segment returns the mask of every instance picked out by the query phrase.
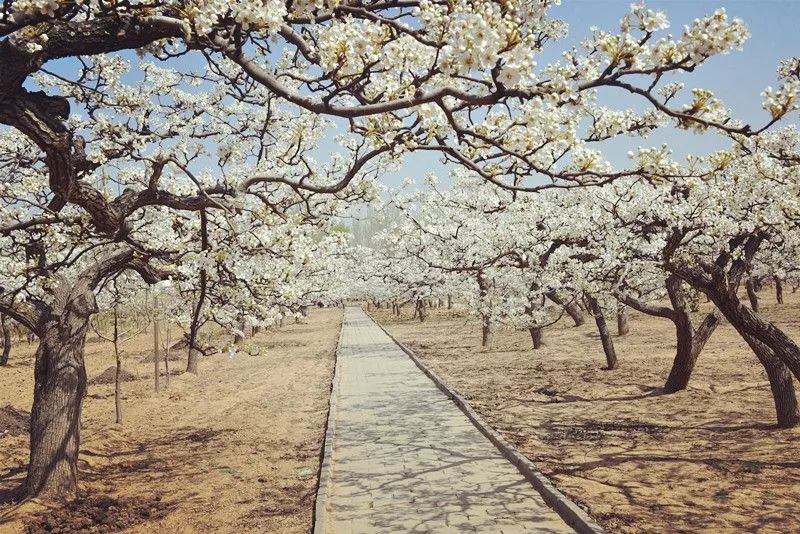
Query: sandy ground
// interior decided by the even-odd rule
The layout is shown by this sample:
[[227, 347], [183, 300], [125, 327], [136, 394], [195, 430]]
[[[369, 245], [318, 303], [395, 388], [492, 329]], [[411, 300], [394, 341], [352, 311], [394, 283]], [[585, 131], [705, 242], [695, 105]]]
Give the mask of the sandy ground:
[[[610, 532], [800, 532], [800, 517], [795, 510], [800, 499], [800, 429], [779, 430], [774, 427], [774, 410], [766, 377], [759, 363], [727, 323], [718, 328], [700, 358], [688, 390], [670, 395], [659, 395], [676, 349], [671, 322], [631, 312], [631, 335], [614, 338], [622, 368], [614, 371], [601, 370], [606, 361], [592, 320], [575, 329], [567, 319], [545, 331], [546, 348], [533, 352], [527, 332], [497, 329], [492, 349], [482, 350], [478, 323], [460, 311], [432, 310], [431, 318], [423, 324], [411, 319], [408, 309], [400, 321], [384, 309], [372, 312], [390, 331], [410, 347], [474, 405], [478, 411], [548, 475], [562, 491], [589, 510]], [[800, 293], [787, 296], [786, 305], [776, 305], [768, 289], [761, 292], [763, 313], [800, 340]]]
[[[28, 435], [0, 432], [0, 497], [6, 497], [0, 508], [0, 532], [124, 532], [140, 533], [247, 532], [296, 533], [310, 530], [336, 342], [341, 324], [341, 309], [314, 309], [302, 322], [259, 334], [245, 343], [245, 350], [231, 358], [224, 354], [203, 360], [200, 375], [178, 374], [185, 366], [183, 350], [173, 366], [169, 388], [156, 394], [153, 390], [152, 364], [146, 361], [152, 354], [152, 333], [124, 343], [126, 368], [140, 379], [124, 383], [123, 425], [114, 424], [113, 384], [91, 385], [84, 406], [80, 463], [82, 499], [70, 508], [50, 510], [34, 502], [15, 504], [7, 502], [10, 490], [24, 479]], [[0, 409], [9, 404], [18, 410], [29, 410], [32, 399], [32, 346], [21, 345], [14, 350], [8, 368], [0, 368]], [[96, 341], [87, 344], [87, 365], [90, 379], [99, 375], [114, 362], [109, 344]]]

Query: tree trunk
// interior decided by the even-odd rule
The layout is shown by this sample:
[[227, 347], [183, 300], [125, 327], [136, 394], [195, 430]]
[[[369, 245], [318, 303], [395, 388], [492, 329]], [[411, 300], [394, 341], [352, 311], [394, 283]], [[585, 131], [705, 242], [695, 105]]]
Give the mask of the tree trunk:
[[783, 287], [783, 281], [779, 277], [775, 276], [774, 279], [776, 296], [776, 300], [778, 304], [784, 304]]
[[773, 324], [763, 320], [753, 309], [743, 305], [733, 291], [712, 291], [707, 293], [731, 324], [745, 340], [762, 363], [768, 376], [776, 410], [778, 424], [782, 429], [797, 426], [800, 419], [792, 376], [800, 380], [800, 348], [781, 330]]
[[749, 335], [745, 334], [743, 336], [764, 367], [768, 377], [776, 411], [777, 425], [781, 428], [792, 428], [800, 424], [800, 412], [796, 396], [793, 377], [787, 366], [778, 358], [770, 347]]
[[759, 313], [759, 305], [758, 298], [754, 281], [749, 277], [746, 283], [746, 289], [751, 308], [755, 313]]
[[482, 347], [487, 348], [490, 346], [492, 338], [491, 325], [491, 321], [490, 316], [486, 315], [482, 317]]
[[675, 324], [677, 341], [676, 355], [664, 388], [665, 393], [672, 393], [683, 390], [687, 387], [698, 357], [713, 332], [719, 324], [720, 320], [719, 314], [715, 311], [714, 313], [707, 315], [696, 331], [694, 331], [690, 320], [682, 319], [679, 312], [679, 317]]
[[529, 331], [532, 341], [533, 349], [538, 350], [544, 345], [543, 340], [543, 329], [540, 327], [530, 327]]
[[197, 349], [190, 349], [189, 352], [186, 372], [198, 374], [199, 368], [199, 361], [201, 354]]
[[796, 379], [800, 380], [800, 347], [780, 329], [773, 323], [768, 322], [763, 319], [750, 308], [741, 303], [736, 295], [722, 291], [712, 291], [709, 295], [726, 318], [741, 336], [751, 336], [769, 347], [773, 352], [790, 370]]
[[618, 335], [623, 336], [629, 334], [630, 330], [626, 308], [624, 305], [619, 305], [617, 309], [617, 319]]
[[3, 342], [2, 353], [0, 353], [0, 365], [6, 365], [9, 358], [12, 345], [12, 341], [10, 328], [8, 326], [7, 318], [4, 314], [0, 314], [0, 333], [2, 336]]
[[254, 336], [259, 334], [262, 330], [262, 326], [260, 325], [254, 325], [252, 328], [252, 335]]
[[154, 318], [153, 323], [154, 359], [154, 388], [157, 393], [160, 389], [160, 325], [158, 319]]
[[116, 363], [115, 376], [115, 424], [122, 424], [121, 388], [122, 376], [122, 362], [118, 347], [115, 346], [115, 359]]
[[165, 389], [169, 388], [170, 378], [169, 359], [171, 344], [171, 329], [169, 321], [166, 321], [166, 346], [164, 352], [165, 378]]
[[119, 317], [117, 305], [115, 303], [113, 310], [113, 344], [115, 360], [115, 388], [114, 392], [115, 400], [115, 424], [122, 424], [121, 386], [122, 380], [122, 361], [119, 349]]
[[452, 309], [452, 298], [450, 294], [448, 294], [447, 299], [447, 308], [448, 310]]
[[418, 316], [420, 322], [424, 322], [427, 317], [427, 312], [424, 300], [421, 299], [417, 301], [417, 308], [416, 312]]
[[607, 362], [606, 370], [613, 370], [617, 368], [618, 364], [614, 346], [602, 309], [595, 297], [587, 296], [587, 302], [590, 311], [594, 317], [598, 330]]
[[573, 319], [574, 325], [576, 327], [582, 326], [585, 322], [585, 318], [581, 312], [580, 308], [577, 304], [573, 302], [566, 303], [565, 309], [569, 316]]
[[710, 337], [720, 322], [720, 314], [716, 309], [705, 317], [695, 332], [692, 322], [692, 317], [690, 307], [686, 300], [681, 281], [677, 276], [669, 276], [666, 283], [667, 291], [675, 314], [672, 318], [675, 325], [677, 342], [676, 355], [664, 388], [665, 393], [672, 393], [684, 390], [687, 386], [699, 355]]
[[41, 336], [36, 353], [34, 395], [30, 426], [30, 458], [26, 483], [28, 496], [45, 496], [63, 499], [71, 499], [77, 496], [77, 463], [80, 437], [79, 432], [80, 415], [87, 382], [84, 361], [84, 346], [90, 315], [96, 311], [94, 295], [90, 291], [79, 295], [69, 295], [66, 300], [67, 308], [60, 314], [50, 313], [42, 325]]
[[[198, 373], [199, 352], [197, 351], [199, 330], [202, 324], [202, 311], [207, 292], [208, 276], [207, 270], [204, 266], [200, 271], [199, 280], [199, 294], [192, 315], [192, 319], [189, 330], [189, 336], [187, 365], [186, 372], [194, 374]], [[208, 228], [206, 211], [204, 209], [200, 211], [200, 224], [201, 250], [205, 251], [210, 249], [210, 243], [208, 237]]]

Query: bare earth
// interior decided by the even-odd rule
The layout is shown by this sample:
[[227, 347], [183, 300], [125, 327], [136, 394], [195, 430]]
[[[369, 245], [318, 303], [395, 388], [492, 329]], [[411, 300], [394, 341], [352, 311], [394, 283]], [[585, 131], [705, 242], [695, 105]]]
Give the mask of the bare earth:
[[[757, 360], [727, 323], [717, 329], [699, 360], [688, 390], [670, 395], [658, 395], [675, 353], [674, 329], [669, 321], [631, 313], [631, 335], [614, 338], [622, 368], [605, 372], [603, 351], [592, 320], [577, 329], [566, 319], [545, 331], [546, 348], [533, 352], [527, 332], [497, 329], [492, 350], [481, 350], [479, 324], [458, 310], [433, 310], [425, 324], [409, 318], [411, 310], [405, 308], [400, 321], [383, 308], [372, 314], [472, 403], [478, 411], [548, 475], [564, 493], [581, 504], [611, 532], [795, 532], [800, 530], [800, 517], [795, 510], [800, 497], [800, 429], [779, 430], [774, 427], [774, 410], [766, 376]], [[800, 294], [788, 295], [785, 305], [776, 305], [769, 290], [761, 292], [763, 313], [800, 340]]]
[[[152, 333], [124, 343], [126, 368], [140, 379], [123, 383], [123, 426], [114, 424], [113, 384], [91, 385], [84, 406], [80, 463], [83, 498], [70, 508], [51, 511], [35, 502], [8, 503], [12, 489], [24, 480], [28, 438], [24, 432], [4, 432], [21, 410], [29, 411], [32, 400], [32, 345], [17, 345], [8, 366], [0, 370], [0, 532], [129, 532], [133, 533], [256, 532], [295, 533], [310, 529], [336, 344], [342, 317], [340, 309], [314, 309], [302, 322], [259, 334], [245, 343], [245, 351], [232, 358], [224, 355], [205, 358], [199, 376], [176, 374], [185, 368], [184, 350], [179, 351], [180, 360], [171, 362], [173, 375], [168, 389], [157, 394], [153, 391], [152, 362], [145, 361], [152, 355]], [[110, 345], [95, 341], [87, 344], [87, 364], [90, 381], [114, 363]]]

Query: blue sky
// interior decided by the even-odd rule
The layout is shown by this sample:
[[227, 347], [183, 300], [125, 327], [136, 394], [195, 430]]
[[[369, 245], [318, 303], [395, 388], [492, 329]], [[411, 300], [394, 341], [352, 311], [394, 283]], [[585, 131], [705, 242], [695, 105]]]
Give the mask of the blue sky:
[[[733, 111], [733, 115], [755, 125], [763, 124], [768, 117], [761, 107], [761, 93], [767, 85], [776, 85], [775, 70], [780, 60], [800, 53], [800, 33], [797, 28], [800, 17], [800, 0], [654, 0], [646, 3], [649, 8], [666, 10], [671, 23], [670, 33], [680, 34], [684, 25], [723, 6], [731, 16], [742, 18], [749, 27], [751, 35], [743, 50], [712, 59], [694, 73], [684, 74], [673, 78], [684, 82], [688, 88], [701, 87], [712, 89]], [[563, 0], [561, 5], [551, 9], [552, 16], [565, 20], [570, 28], [568, 37], [550, 46], [537, 60], [541, 64], [557, 58], [562, 50], [578, 43], [588, 35], [592, 26], [611, 31], [617, 30], [620, 17], [628, 10], [630, 0]], [[651, 146], [667, 143], [677, 155], [706, 153], [727, 145], [725, 141], [713, 135], [699, 135], [688, 132], [668, 130], [654, 135], [645, 141], [624, 138], [615, 141], [605, 147], [606, 154], [615, 165], [625, 165], [627, 151], [640, 144]], [[422, 178], [430, 171], [444, 178], [448, 172], [435, 154], [429, 152], [408, 155], [399, 171], [393, 172], [382, 179], [387, 186], [397, 186], [405, 177]], [[620, 92], [606, 91], [600, 97], [605, 105], [622, 108], [641, 108], [642, 100]], [[47, 64], [47, 68], [68, 76], [75, 74], [75, 63], [68, 59]], [[184, 66], [196, 62], [199, 66], [202, 58], [181, 57]], [[323, 143], [321, 153], [333, 149], [333, 143]], [[134, 53], [126, 53], [133, 65], [138, 62]]]

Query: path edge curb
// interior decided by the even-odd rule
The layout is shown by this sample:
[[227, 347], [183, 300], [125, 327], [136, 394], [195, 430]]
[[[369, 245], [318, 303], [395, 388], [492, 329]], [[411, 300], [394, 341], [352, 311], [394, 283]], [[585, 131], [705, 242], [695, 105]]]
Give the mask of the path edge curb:
[[536, 468], [534, 464], [483, 419], [462, 396], [448, 386], [444, 380], [422, 362], [416, 354], [397, 339], [379, 322], [370, 313], [366, 314], [416, 365], [440, 390], [454, 402], [480, 432], [490, 440], [495, 446], [520, 472], [535, 488], [542, 496], [546, 503], [571, 527], [580, 534], [604, 534], [605, 530], [586, 512], [555, 487], [553, 483]]
[[311, 533], [316, 534], [326, 534], [327, 528], [328, 503], [333, 485], [332, 479], [333, 475], [332, 457], [336, 423], [338, 384], [341, 374], [340, 370], [341, 364], [340, 354], [342, 335], [345, 323], [345, 314], [342, 310], [342, 321], [337, 339], [334, 357], [335, 360], [331, 385], [323, 446], [321, 450], [321, 458], [315, 502], [312, 512], [312, 526]]

